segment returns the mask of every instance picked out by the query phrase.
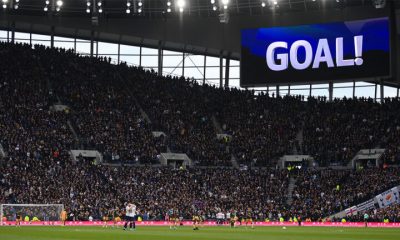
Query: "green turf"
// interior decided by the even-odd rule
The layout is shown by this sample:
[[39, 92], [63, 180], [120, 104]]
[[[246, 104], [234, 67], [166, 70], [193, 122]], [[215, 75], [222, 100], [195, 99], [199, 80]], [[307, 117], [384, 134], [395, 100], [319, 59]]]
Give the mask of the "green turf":
[[0, 240], [84, 240], [164, 240], [181, 240], [185, 239], [196, 240], [237, 240], [241, 239], [258, 240], [322, 240], [326, 239], [335, 240], [350, 240], [354, 239], [367, 240], [400, 240], [400, 229], [382, 228], [361, 228], [321, 227], [287, 227], [287, 229], [282, 229], [282, 227], [258, 227], [254, 229], [247, 229], [243, 227], [232, 229], [225, 227], [206, 227], [202, 228], [198, 231], [194, 231], [189, 227], [182, 227], [176, 230], [171, 230], [167, 227], [139, 227], [135, 232], [127, 231], [123, 231], [120, 227], [119, 229], [96, 227], [55, 227], [0, 227]]

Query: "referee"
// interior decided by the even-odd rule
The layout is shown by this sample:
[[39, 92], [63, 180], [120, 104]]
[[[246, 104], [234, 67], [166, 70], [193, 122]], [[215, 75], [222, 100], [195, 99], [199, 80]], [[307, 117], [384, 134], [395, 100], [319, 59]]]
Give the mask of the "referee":
[[368, 222], [369, 216], [365, 211], [364, 217], [365, 227], [368, 227]]

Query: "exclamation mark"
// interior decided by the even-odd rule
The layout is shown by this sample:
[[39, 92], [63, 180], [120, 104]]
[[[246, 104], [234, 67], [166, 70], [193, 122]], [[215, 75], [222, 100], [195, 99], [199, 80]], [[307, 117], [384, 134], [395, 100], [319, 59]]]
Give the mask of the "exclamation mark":
[[356, 57], [354, 61], [356, 65], [361, 65], [363, 64], [362, 53], [363, 41], [363, 37], [361, 34], [360, 36], [356, 36], [354, 37], [355, 53], [355, 57]]

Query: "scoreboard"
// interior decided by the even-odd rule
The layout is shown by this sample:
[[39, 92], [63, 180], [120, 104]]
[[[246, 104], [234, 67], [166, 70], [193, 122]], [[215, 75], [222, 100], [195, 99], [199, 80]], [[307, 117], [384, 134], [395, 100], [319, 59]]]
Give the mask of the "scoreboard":
[[390, 36], [389, 17], [362, 20], [294, 26], [251, 29], [241, 29], [241, 53], [240, 86], [245, 87], [285, 84], [307, 83], [329, 81], [341, 81], [380, 77], [386, 77], [390, 75]]

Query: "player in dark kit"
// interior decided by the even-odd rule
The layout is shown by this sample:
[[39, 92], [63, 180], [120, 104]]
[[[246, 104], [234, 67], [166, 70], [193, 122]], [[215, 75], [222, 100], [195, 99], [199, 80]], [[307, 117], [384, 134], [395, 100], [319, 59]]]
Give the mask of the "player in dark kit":
[[17, 227], [21, 225], [22, 220], [22, 216], [19, 212], [16, 216], [16, 222], [15, 223]]
[[122, 212], [120, 211], [118, 207], [115, 207], [117, 208], [111, 210], [111, 214], [113, 222], [113, 228], [116, 227], [118, 227], [117, 224], [120, 220], [121, 221]]
[[198, 226], [200, 222], [200, 214], [199, 214], [195, 212], [192, 218], [193, 222], [193, 230], [199, 230], [199, 227]]
[[235, 224], [237, 220], [238, 219], [236, 215], [232, 214], [230, 220], [230, 224], [231, 228], [234, 228], [235, 226]]
[[254, 229], [254, 225], [252, 212], [251, 208], [248, 208], [246, 212], [246, 220], [245, 218], [246, 227], [247, 229], [248, 224], [251, 224], [251, 228]]
[[110, 218], [109, 214], [109, 210], [108, 212], [105, 208], [102, 212], [102, 215], [103, 227], [108, 227], [107, 224], [108, 226], [108, 222]]

